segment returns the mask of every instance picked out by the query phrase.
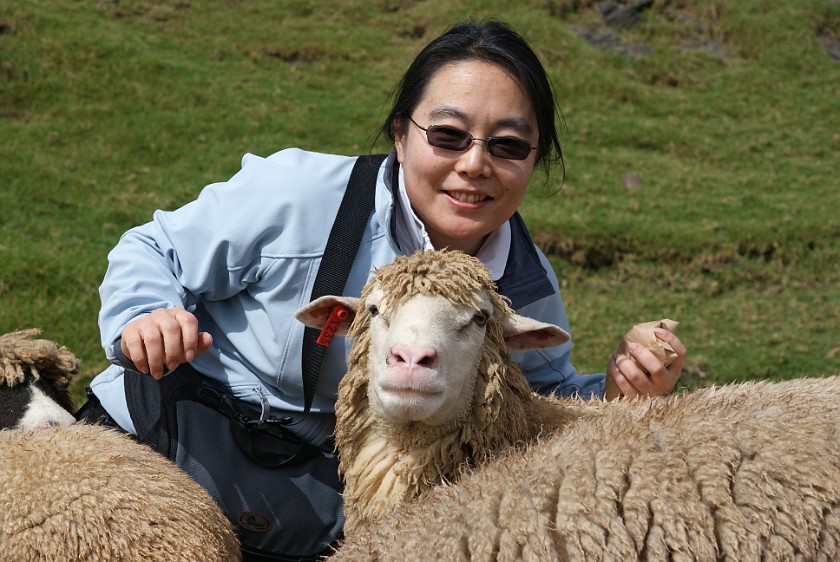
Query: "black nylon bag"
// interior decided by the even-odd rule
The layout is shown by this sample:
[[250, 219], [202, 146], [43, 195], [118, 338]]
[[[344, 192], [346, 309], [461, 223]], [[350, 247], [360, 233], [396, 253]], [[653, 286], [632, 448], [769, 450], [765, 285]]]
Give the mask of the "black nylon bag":
[[129, 410], [139, 441], [147, 444], [174, 462], [205, 488], [219, 505], [238, 533], [245, 560], [254, 561], [316, 560], [330, 552], [340, 538], [344, 522], [337, 457], [334, 453], [303, 442], [283, 427], [291, 419], [279, 419], [260, 423], [258, 413], [248, 404], [223, 393], [207, 383], [205, 378], [186, 363], [159, 381], [132, 371], [125, 371], [125, 384]]

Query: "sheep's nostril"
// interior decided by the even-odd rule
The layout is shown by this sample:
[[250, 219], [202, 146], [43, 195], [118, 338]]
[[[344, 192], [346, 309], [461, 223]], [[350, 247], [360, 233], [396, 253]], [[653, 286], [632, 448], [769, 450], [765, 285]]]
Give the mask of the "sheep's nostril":
[[433, 352], [421, 358], [418, 362], [418, 364], [423, 366], [427, 368], [433, 368], [437, 366], [438, 362], [438, 357], [436, 353]]
[[427, 368], [433, 368], [437, 366], [439, 362], [438, 355], [434, 349], [428, 348], [413, 348], [405, 346], [394, 346], [389, 353], [387, 364], [392, 365], [402, 365], [409, 367], [421, 366]]

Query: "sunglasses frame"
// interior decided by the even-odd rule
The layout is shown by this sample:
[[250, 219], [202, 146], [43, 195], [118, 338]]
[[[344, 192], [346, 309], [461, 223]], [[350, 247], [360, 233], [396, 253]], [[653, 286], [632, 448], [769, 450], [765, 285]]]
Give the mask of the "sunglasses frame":
[[[531, 151], [536, 150], [538, 146], [531, 146], [528, 141], [516, 137], [504, 136], [500, 137], [494, 136], [489, 136], [485, 138], [479, 138], [475, 137], [468, 132], [455, 127], [444, 125], [431, 125], [427, 127], [420, 126], [410, 115], [408, 119], [416, 126], [425, 133], [428, 144], [433, 147], [456, 152], [463, 152], [469, 149], [472, 145], [474, 141], [482, 141], [486, 152], [494, 157], [508, 160], [521, 161], [527, 159]], [[434, 143], [429, 135], [443, 129], [463, 134], [467, 142], [463, 148], [454, 148]], [[493, 152], [495, 146], [499, 146], [499, 142], [507, 142], [509, 149], [512, 140], [518, 146], [522, 146], [523, 153], [522, 157], [500, 155]], [[528, 151], [524, 152], [526, 146]]]

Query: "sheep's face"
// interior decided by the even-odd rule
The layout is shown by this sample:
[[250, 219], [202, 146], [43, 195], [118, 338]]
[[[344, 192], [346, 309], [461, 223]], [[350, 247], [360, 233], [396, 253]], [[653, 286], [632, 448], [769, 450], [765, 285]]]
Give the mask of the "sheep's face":
[[[391, 263], [378, 269], [363, 290], [360, 298], [344, 296], [323, 296], [302, 307], [295, 315], [301, 322], [334, 335], [349, 335], [355, 339], [347, 362], [349, 371], [340, 386], [336, 412], [354, 412], [363, 401], [370, 406], [375, 418], [397, 424], [420, 422], [430, 425], [442, 425], [468, 418], [470, 409], [491, 398], [500, 381], [491, 382], [510, 360], [508, 352], [556, 346], [568, 341], [569, 335], [561, 328], [515, 314], [504, 297], [498, 294], [488, 272], [478, 259], [456, 251], [427, 251], [397, 258]], [[332, 315], [337, 306], [348, 312], [335, 322]]]
[[37, 329], [29, 329], [0, 335], [0, 429], [16, 427], [27, 429], [41, 428], [56, 425], [68, 425], [76, 421], [70, 412], [73, 408], [73, 401], [68, 388], [70, 375], [78, 371], [79, 363], [77, 358], [67, 349], [48, 340], [32, 339], [41, 332]]
[[24, 383], [13, 386], [0, 385], [0, 428], [38, 429], [53, 426], [67, 426], [75, 423], [75, 419], [71, 413], [61, 405], [65, 402], [59, 392], [48, 380], [27, 376]]
[[369, 384], [368, 391], [371, 407], [379, 417], [393, 423], [421, 422], [430, 425], [440, 425], [448, 423], [469, 407], [487, 325], [494, 309], [487, 295], [479, 295], [474, 306], [457, 304], [440, 295], [418, 294], [402, 302], [388, 301], [380, 288], [374, 288], [363, 302], [363, 307], [368, 316], [370, 343], [368, 361]]

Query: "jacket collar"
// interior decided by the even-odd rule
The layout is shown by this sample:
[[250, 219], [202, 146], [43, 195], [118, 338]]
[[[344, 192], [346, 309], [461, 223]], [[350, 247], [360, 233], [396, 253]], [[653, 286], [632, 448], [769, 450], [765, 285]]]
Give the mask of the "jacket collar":
[[511, 300], [512, 306], [516, 311], [556, 292], [543, 266], [535, 245], [520, 214], [516, 212], [508, 221], [511, 228], [511, 245], [507, 263], [504, 274], [497, 282], [499, 292]]

